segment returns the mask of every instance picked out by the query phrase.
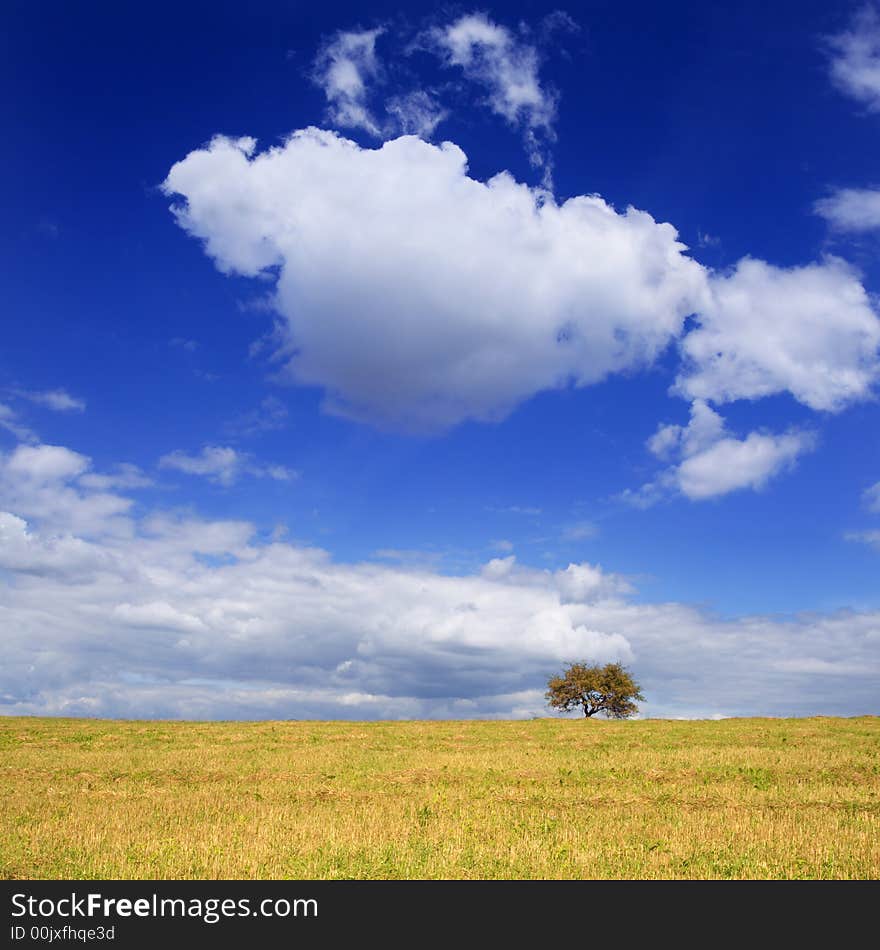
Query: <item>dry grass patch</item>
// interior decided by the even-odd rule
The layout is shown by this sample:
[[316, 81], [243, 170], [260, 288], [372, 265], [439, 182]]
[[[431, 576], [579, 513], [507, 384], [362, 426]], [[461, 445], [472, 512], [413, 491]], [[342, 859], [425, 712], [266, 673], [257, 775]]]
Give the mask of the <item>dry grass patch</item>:
[[301, 722], [237, 723], [121, 722], [0, 718], [0, 877], [17, 878], [880, 878], [880, 718], [849, 719], [598, 722], [594, 721], [335, 723]]

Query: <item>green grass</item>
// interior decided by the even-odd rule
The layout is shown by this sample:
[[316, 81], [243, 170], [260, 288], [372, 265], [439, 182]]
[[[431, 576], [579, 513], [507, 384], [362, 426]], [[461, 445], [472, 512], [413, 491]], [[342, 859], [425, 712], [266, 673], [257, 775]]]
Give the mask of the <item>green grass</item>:
[[839, 719], [611, 722], [543, 719], [526, 722], [190, 723], [0, 718], [0, 877], [17, 878], [880, 878], [880, 718]]

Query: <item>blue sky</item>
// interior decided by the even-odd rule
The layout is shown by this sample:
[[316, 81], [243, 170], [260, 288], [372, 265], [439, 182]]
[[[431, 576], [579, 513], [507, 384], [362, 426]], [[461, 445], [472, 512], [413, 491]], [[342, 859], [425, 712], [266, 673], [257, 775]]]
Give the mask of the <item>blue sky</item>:
[[12, 5], [2, 43], [5, 207], [3, 229], [4, 346], [0, 352], [0, 607], [4, 641], [0, 712], [80, 715], [242, 717], [528, 716], [542, 714], [544, 680], [567, 660], [624, 660], [644, 683], [646, 715], [704, 716], [875, 712], [880, 670], [880, 408], [877, 403], [880, 267], [880, 17], [874, 7], [844, 3], [613, 4], [467, 6], [303, 4], [197, 5]]

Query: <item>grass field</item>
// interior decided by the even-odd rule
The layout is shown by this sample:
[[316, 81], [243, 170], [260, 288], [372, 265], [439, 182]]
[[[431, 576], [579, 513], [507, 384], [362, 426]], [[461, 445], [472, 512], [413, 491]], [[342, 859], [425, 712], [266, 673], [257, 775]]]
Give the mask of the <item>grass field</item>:
[[0, 877], [23, 878], [880, 878], [880, 718], [846, 719], [602, 722], [542, 719], [527, 722], [271, 723], [188, 723], [0, 718]]

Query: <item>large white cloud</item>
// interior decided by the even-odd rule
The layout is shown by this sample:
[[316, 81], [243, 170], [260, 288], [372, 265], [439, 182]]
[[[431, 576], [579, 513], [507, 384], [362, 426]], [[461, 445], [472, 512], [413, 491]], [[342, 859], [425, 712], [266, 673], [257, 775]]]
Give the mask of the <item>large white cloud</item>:
[[502, 173], [486, 183], [467, 177], [465, 154], [450, 142], [438, 147], [408, 136], [392, 141], [373, 151], [330, 133], [312, 129], [294, 134], [284, 145], [253, 156], [253, 140], [217, 139], [173, 166], [165, 184], [166, 192], [184, 197], [176, 212], [180, 226], [201, 239], [221, 270], [253, 276], [278, 267], [277, 301], [289, 339], [291, 376], [299, 382], [325, 387], [332, 409], [355, 417], [416, 427], [443, 427], [467, 418], [497, 419], [536, 391], [565, 385], [594, 383], [611, 373], [647, 365], [681, 332], [683, 321], [705, 294], [703, 268], [686, 256], [673, 228], [634, 208], [620, 214], [598, 197], [578, 197], [561, 204]]
[[[66, 530], [62, 514], [52, 510], [30, 523], [14, 512], [0, 513], [0, 619], [4, 661], [0, 669], [1, 713], [127, 716], [260, 717], [530, 716], [544, 712], [542, 693], [547, 677], [571, 659], [622, 660], [632, 666], [650, 699], [646, 711], [665, 715], [859, 713], [874, 709], [879, 675], [880, 615], [872, 613], [722, 620], [686, 604], [637, 602], [626, 579], [585, 563], [554, 571], [519, 566], [512, 557], [491, 561], [478, 573], [450, 576], [432, 569], [336, 562], [323, 550], [286, 543], [259, 543], [247, 522], [211, 522], [159, 513], [132, 522], [132, 532], [83, 539]], [[56, 488], [77, 494], [76, 474], [71, 466]]]
[[[450, 142], [438, 147], [408, 136], [366, 150], [330, 132], [309, 129], [293, 134], [284, 145], [256, 154], [254, 140], [217, 138], [173, 166], [164, 189], [184, 199], [174, 208], [180, 226], [201, 240], [221, 271], [246, 275], [277, 274], [276, 300], [291, 379], [324, 388], [332, 411], [380, 424], [439, 429], [467, 419], [496, 420], [536, 392], [569, 384], [584, 385], [650, 364], [672, 340], [680, 340], [684, 363], [676, 385], [683, 396], [717, 403], [787, 392], [813, 409], [834, 411], [869, 395], [879, 370], [880, 322], [854, 270], [835, 256], [803, 267], [780, 268], [748, 257], [727, 273], [711, 272], [687, 256], [674, 228], [633, 207], [621, 214], [597, 196], [578, 196], [558, 205], [543, 189], [531, 189], [503, 173], [484, 183], [468, 177], [465, 154]], [[685, 317], [695, 314], [696, 326], [682, 337]]]

